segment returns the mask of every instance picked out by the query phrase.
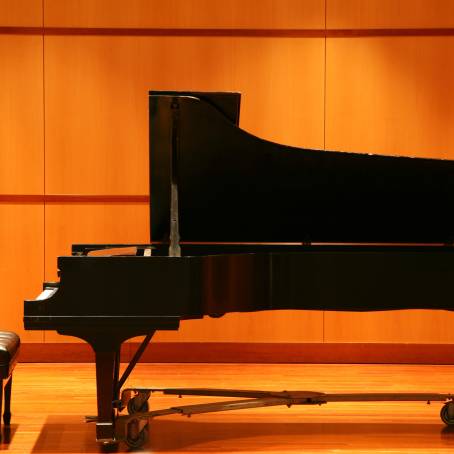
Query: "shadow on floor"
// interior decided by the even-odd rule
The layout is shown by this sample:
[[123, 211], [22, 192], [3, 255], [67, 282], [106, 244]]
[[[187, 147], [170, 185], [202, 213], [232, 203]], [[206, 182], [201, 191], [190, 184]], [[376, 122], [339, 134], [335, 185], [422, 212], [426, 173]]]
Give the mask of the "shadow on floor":
[[8, 446], [11, 442], [12, 441], [17, 430], [18, 426], [17, 424], [11, 424], [10, 426], [6, 426], [2, 424], [2, 435], [0, 445], [0, 450], [7, 450], [9, 446]]
[[[454, 432], [439, 424], [366, 423], [298, 422], [258, 422], [252, 415], [250, 419], [244, 417], [240, 421], [199, 421], [183, 419], [156, 419], [150, 423], [150, 439], [142, 452], [233, 452], [237, 451], [250, 452], [279, 450], [281, 452], [300, 452], [307, 449], [348, 451], [366, 449], [420, 449], [454, 448]], [[48, 417], [33, 448], [32, 453], [97, 453], [102, 451], [95, 440], [95, 424], [85, 424], [80, 417], [60, 415]], [[121, 442], [117, 452], [128, 452], [127, 446]]]

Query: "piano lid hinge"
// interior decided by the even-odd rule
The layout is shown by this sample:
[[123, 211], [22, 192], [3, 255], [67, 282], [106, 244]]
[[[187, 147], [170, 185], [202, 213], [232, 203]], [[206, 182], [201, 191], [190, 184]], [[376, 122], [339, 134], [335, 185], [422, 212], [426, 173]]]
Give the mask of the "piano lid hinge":
[[312, 244], [310, 237], [307, 237], [303, 239], [302, 244], [304, 246], [311, 246]]

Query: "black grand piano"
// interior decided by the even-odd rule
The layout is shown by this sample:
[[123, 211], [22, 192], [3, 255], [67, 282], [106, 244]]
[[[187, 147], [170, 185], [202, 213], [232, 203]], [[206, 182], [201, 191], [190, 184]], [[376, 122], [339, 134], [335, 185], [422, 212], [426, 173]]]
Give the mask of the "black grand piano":
[[[121, 388], [156, 330], [177, 330], [182, 320], [211, 316], [218, 317], [229, 312], [296, 309], [347, 311], [368, 311], [410, 309], [454, 309], [450, 298], [454, 276], [454, 161], [300, 149], [262, 140], [238, 128], [240, 95], [235, 93], [150, 92], [150, 192], [151, 242], [147, 245], [133, 245], [133, 255], [126, 255], [124, 245], [75, 245], [72, 256], [58, 257], [60, 282], [44, 284], [44, 290], [37, 299], [24, 302], [25, 329], [56, 331], [84, 339], [93, 347], [96, 359], [97, 401], [96, 440], [109, 445], [124, 439], [130, 447], [141, 447], [146, 440], [148, 418], [171, 413], [187, 414], [271, 405], [319, 404], [331, 401], [382, 400], [445, 401], [440, 413], [445, 424], [454, 424], [454, 405], [450, 394], [327, 394], [320, 392], [266, 392], [250, 390]], [[227, 402], [176, 407], [149, 411], [148, 398], [153, 391], [184, 395], [212, 395], [242, 398]], [[121, 377], [119, 373], [119, 350], [125, 339], [144, 334], [144, 341]]]

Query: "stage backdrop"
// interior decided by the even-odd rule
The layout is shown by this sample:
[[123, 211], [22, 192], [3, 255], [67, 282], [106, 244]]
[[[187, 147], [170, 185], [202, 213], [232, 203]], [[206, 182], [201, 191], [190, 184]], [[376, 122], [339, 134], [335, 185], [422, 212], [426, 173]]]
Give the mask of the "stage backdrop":
[[[148, 198], [148, 90], [241, 91], [242, 97], [240, 127], [261, 137], [300, 147], [454, 159], [454, 2], [445, 0], [201, 0], [0, 0], [0, 236], [1, 328], [18, 331], [25, 343], [75, 342], [51, 332], [25, 332], [22, 327], [23, 300], [38, 295], [43, 281], [56, 279], [56, 256], [69, 254], [72, 243], [112, 243], [147, 242], [149, 237]], [[405, 311], [382, 313], [287, 312], [232, 314], [216, 319], [183, 322], [178, 332], [158, 333], [156, 341], [178, 343], [204, 342], [250, 344], [264, 343], [328, 345], [354, 342], [378, 344], [449, 344], [454, 342], [454, 314], [434, 311]]]

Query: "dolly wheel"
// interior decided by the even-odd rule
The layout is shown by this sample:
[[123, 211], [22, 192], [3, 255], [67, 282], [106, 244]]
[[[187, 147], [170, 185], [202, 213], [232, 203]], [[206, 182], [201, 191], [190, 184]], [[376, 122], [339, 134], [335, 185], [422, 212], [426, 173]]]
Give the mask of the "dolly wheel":
[[136, 449], [142, 448], [147, 442], [149, 437], [148, 424], [145, 425], [142, 430], [139, 431], [139, 419], [132, 419], [128, 424], [127, 431], [127, 435], [125, 441], [129, 448]]
[[450, 402], [445, 403], [441, 409], [440, 414], [440, 416], [443, 422], [447, 425], [454, 425], [454, 402], [450, 400]]
[[135, 396], [129, 400], [127, 405], [128, 413], [131, 414], [140, 413], [149, 411], [149, 405], [147, 400], [145, 401], [144, 401], [138, 397], [140, 396]]

